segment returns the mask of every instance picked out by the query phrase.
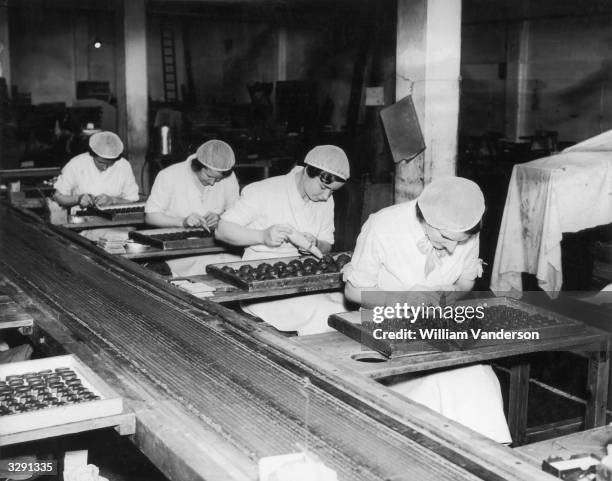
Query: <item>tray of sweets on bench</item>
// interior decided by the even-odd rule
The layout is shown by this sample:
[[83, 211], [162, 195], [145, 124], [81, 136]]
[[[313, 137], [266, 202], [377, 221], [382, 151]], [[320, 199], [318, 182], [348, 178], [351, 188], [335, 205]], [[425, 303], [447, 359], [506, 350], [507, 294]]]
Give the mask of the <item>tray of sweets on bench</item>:
[[68, 355], [0, 365], [0, 436], [116, 415], [123, 413], [123, 401], [113, 390], [92, 371], [72, 355]]
[[335, 253], [326, 255], [319, 261], [314, 256], [291, 257], [266, 259], [207, 265], [207, 273], [241, 288], [250, 291], [297, 287], [326, 288], [342, 287], [342, 277], [341, 270], [350, 260], [350, 253]]
[[216, 246], [213, 234], [201, 228], [186, 229], [172, 228], [160, 228], [147, 230], [133, 231], [129, 232], [129, 238], [139, 243], [156, 247], [164, 250], [183, 249]]
[[78, 215], [94, 215], [116, 221], [121, 220], [140, 220], [144, 221], [145, 215], [144, 209], [145, 207], [145, 202], [137, 202], [139, 203], [118, 204], [102, 207], [90, 207], [78, 213]]
[[[358, 321], [372, 318], [372, 311], [362, 311], [360, 315], [353, 313], [344, 313], [331, 315], [327, 324], [349, 337], [389, 357], [394, 357], [434, 348], [441, 351], [473, 349], [513, 342], [537, 342], [537, 340], [501, 339], [474, 337], [472, 330], [484, 332], [504, 332], [509, 334], [523, 332], [537, 332], [540, 340], [550, 339], [565, 336], [571, 336], [584, 330], [585, 326], [582, 322], [512, 298], [504, 297], [496, 297], [484, 299], [459, 301], [455, 306], [482, 306], [484, 314], [481, 319], [475, 318], [458, 323], [453, 319], [419, 318], [412, 324], [409, 319], [387, 319], [380, 323], [370, 321], [362, 323]], [[416, 332], [420, 329], [428, 329], [444, 333], [436, 339], [422, 339], [419, 335], [413, 340], [381, 338], [385, 332], [398, 332], [402, 329], [411, 329]], [[444, 339], [447, 332], [457, 333], [466, 332], [465, 340], [451, 335]], [[374, 337], [374, 329], [381, 329]]]

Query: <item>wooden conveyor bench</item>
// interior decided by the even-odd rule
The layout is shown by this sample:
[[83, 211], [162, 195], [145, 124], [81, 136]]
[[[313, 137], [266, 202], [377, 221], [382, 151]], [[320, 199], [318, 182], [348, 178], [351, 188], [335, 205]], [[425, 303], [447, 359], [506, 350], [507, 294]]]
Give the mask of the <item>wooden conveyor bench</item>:
[[[340, 480], [501, 480], [516, 481], [553, 479], [527, 462], [527, 458], [398, 395], [372, 379], [277, 334], [216, 303], [194, 298], [130, 261], [104, 253], [73, 232], [44, 224], [31, 214], [1, 204], [0, 209], [0, 269], [5, 277], [3, 286], [34, 320], [32, 339], [48, 353], [73, 353], [120, 394], [135, 417], [134, 444], [172, 480], [256, 480], [259, 457], [293, 452], [308, 428], [311, 450], [338, 473]], [[309, 424], [305, 425], [304, 378], [309, 378]]]

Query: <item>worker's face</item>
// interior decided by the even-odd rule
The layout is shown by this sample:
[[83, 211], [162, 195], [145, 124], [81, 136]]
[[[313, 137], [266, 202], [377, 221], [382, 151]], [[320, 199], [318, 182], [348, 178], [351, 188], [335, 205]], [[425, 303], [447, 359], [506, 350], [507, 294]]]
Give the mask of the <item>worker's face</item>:
[[203, 186], [211, 186], [229, 175], [232, 171], [218, 171], [204, 166], [200, 171], [196, 172], [196, 176]]
[[324, 202], [328, 200], [334, 192], [344, 186], [345, 182], [332, 182], [327, 184], [322, 181], [320, 177], [315, 177], [311, 178], [305, 175], [304, 190], [310, 201], [317, 202]]
[[444, 251], [450, 255], [452, 255], [458, 245], [466, 242], [472, 235], [464, 232], [452, 232], [440, 229], [436, 229], [425, 222], [424, 224], [426, 233], [431, 243], [436, 250]]
[[106, 159], [94, 154], [93, 157], [94, 163], [98, 170], [102, 172], [106, 170], [113, 165], [116, 161], [117, 160], [112, 160]]

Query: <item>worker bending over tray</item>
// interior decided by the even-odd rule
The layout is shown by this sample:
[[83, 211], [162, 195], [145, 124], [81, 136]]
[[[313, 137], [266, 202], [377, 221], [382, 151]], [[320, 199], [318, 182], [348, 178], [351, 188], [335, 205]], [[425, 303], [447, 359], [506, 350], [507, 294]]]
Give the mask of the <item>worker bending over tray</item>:
[[[89, 139], [89, 151], [74, 157], [65, 165], [54, 185], [55, 191], [53, 198], [59, 205], [69, 209], [76, 207], [84, 209], [91, 206], [103, 207], [112, 205], [139, 201], [138, 187], [135, 180], [131, 165], [122, 155], [124, 148], [122, 141], [115, 133], [104, 131], [93, 134]], [[115, 229], [94, 229], [83, 231], [82, 235], [93, 240], [109, 232], [124, 232], [127, 240], [127, 229]]]
[[[470, 291], [482, 270], [479, 255], [479, 232], [485, 207], [484, 197], [478, 185], [466, 178], [450, 177], [432, 181], [417, 199], [386, 208], [370, 216], [361, 230], [351, 262], [344, 268], [345, 294], [348, 299], [367, 308], [375, 307], [362, 302], [362, 291], [396, 291], [384, 294], [386, 303], [440, 304], [439, 293], [458, 293]], [[510, 443], [511, 439], [503, 411], [503, 403], [498, 379], [490, 366], [477, 365], [416, 377], [389, 387], [395, 391], [501, 443]]]
[[[223, 214], [215, 234], [218, 239], [233, 245], [246, 247], [243, 260], [250, 260], [296, 256], [318, 250], [322, 253], [330, 253], [334, 240], [334, 208], [333, 193], [344, 185], [350, 174], [349, 161], [342, 149], [332, 145], [322, 145], [312, 149], [305, 157], [305, 167], [296, 167], [286, 175], [274, 177], [248, 185], [243, 190], [238, 202]], [[332, 314], [346, 310], [342, 293], [325, 293], [264, 302], [255, 302], [242, 305], [245, 311], [259, 317], [281, 331], [296, 331], [301, 335], [328, 331], [327, 318]]]
[[[221, 214], [235, 203], [239, 196], [239, 187], [237, 179], [232, 170], [235, 164], [235, 156], [231, 147], [225, 142], [218, 140], [210, 140], [199, 147], [195, 154], [191, 155], [183, 162], [169, 166], [157, 175], [145, 207], [146, 223], [158, 227], [201, 228], [211, 231], [216, 228]], [[175, 259], [166, 261], [174, 276], [184, 276], [204, 274], [206, 265], [214, 263], [238, 261], [241, 257], [231, 254], [214, 254]]]

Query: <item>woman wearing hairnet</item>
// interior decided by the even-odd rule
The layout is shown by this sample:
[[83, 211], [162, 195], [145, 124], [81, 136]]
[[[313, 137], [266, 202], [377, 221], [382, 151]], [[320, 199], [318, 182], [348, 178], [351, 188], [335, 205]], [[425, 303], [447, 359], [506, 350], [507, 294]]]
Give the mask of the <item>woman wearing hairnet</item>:
[[139, 200], [138, 189], [130, 164], [121, 155], [123, 151], [123, 143], [117, 135], [111, 132], [106, 131], [93, 134], [89, 139], [89, 151], [73, 158], [64, 167], [54, 186], [55, 191], [54, 200], [64, 207], [72, 207], [78, 205], [84, 208], [93, 205], [101, 207], [120, 203], [135, 202]]
[[[300, 248], [302, 252], [316, 247], [323, 253], [329, 252], [334, 242], [334, 210], [333, 193], [342, 187], [350, 175], [349, 162], [343, 150], [333, 145], [322, 145], [312, 149], [305, 157], [305, 167], [295, 167], [289, 174], [270, 178], [244, 187], [239, 201], [222, 215], [216, 234], [217, 238], [232, 245], [245, 246], [244, 260], [297, 256]], [[281, 331], [297, 331], [300, 336], [328, 330], [327, 319], [330, 314], [344, 311], [343, 296], [339, 293], [302, 296], [272, 301], [251, 303], [242, 307], [248, 312], [259, 317]]]
[[[359, 235], [352, 261], [345, 267], [344, 276], [346, 281], [345, 294], [348, 299], [365, 307], [374, 307], [362, 303], [362, 291], [414, 291], [416, 295], [410, 302], [432, 302], [439, 291], [468, 291], [473, 288], [475, 278], [481, 275], [478, 232], [485, 207], [484, 197], [478, 185], [466, 178], [450, 177], [432, 181], [416, 200], [388, 207], [370, 216]], [[499, 382], [490, 366], [478, 365], [418, 377], [390, 386], [395, 391], [499, 442], [510, 443], [511, 439], [503, 411], [503, 404]]]
[[[54, 186], [55, 190], [54, 199], [58, 204], [66, 208], [71, 208], [77, 206], [84, 208], [95, 205], [99, 207], [139, 201], [138, 189], [131, 166], [127, 160], [122, 157], [124, 147], [120, 138], [114, 133], [106, 131], [93, 134], [89, 139], [89, 151], [72, 158], [64, 167]], [[127, 240], [127, 229], [93, 229], [81, 233], [93, 241], [112, 230], [118, 232], [123, 231]]]
[[[173, 227], [186, 228], [201, 227], [207, 230], [216, 229], [221, 214], [228, 208], [235, 203], [239, 196], [239, 187], [237, 179], [232, 170], [235, 164], [235, 156], [231, 147], [225, 142], [218, 140], [210, 140], [201, 145], [194, 154], [189, 156], [185, 161], [168, 167], [157, 175], [150, 195], [145, 206], [146, 223], [158, 227]], [[213, 263], [237, 261], [240, 257], [230, 254], [215, 254], [174, 259], [166, 261], [175, 276], [185, 276], [203, 274], [207, 264]]]

